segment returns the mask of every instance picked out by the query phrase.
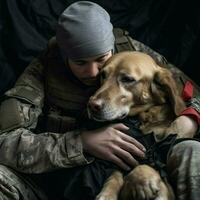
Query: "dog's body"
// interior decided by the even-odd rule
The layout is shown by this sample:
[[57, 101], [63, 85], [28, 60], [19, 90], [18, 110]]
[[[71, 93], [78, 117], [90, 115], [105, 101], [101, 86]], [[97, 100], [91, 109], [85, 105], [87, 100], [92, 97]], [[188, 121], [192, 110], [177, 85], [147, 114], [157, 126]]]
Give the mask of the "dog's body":
[[[145, 134], [153, 132], [157, 140], [162, 139], [171, 133], [176, 133], [176, 131], [170, 126], [172, 121], [185, 109], [185, 105], [180, 96], [179, 91], [180, 91], [174, 80], [170, 71], [157, 65], [151, 57], [143, 53], [137, 52], [123, 52], [115, 55], [106, 63], [101, 72], [101, 79], [102, 84], [100, 88], [90, 99], [88, 105], [88, 112], [90, 117], [98, 121], [110, 121], [128, 116], [138, 116], [141, 122], [140, 130]], [[161, 179], [160, 175], [152, 167], [145, 165], [139, 165], [134, 169], [124, 179], [120, 172], [114, 172], [105, 184], [97, 199], [102, 200], [117, 200], [119, 192], [121, 191], [120, 199], [142, 199], [171, 200], [174, 198], [173, 193], [169, 185]]]

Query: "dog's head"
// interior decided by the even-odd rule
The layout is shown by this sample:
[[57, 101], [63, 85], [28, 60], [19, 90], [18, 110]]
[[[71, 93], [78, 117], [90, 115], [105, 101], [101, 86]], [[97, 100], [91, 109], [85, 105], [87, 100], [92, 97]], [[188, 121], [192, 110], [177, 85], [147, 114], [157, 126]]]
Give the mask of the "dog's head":
[[140, 52], [123, 52], [114, 55], [108, 60], [101, 71], [101, 86], [96, 92], [89, 100], [88, 107], [88, 111], [90, 118], [100, 121], [105, 121], [118, 119], [123, 118], [129, 115], [136, 115], [148, 109], [154, 105], [166, 103], [168, 101], [170, 102], [173, 108], [175, 115], [177, 115], [182, 111], [184, 106], [182, 101], [179, 95], [176, 85], [172, 77], [172, 75], [168, 70], [157, 65], [153, 59], [150, 56]]

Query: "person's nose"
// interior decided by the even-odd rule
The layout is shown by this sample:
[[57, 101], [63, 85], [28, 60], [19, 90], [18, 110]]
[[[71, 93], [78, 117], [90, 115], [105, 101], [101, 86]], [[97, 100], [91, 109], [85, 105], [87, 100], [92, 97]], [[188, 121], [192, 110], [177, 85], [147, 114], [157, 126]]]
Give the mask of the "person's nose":
[[88, 76], [92, 77], [96, 77], [99, 73], [99, 68], [100, 68], [98, 63], [94, 62], [93, 62], [89, 64], [87, 68], [87, 72]]

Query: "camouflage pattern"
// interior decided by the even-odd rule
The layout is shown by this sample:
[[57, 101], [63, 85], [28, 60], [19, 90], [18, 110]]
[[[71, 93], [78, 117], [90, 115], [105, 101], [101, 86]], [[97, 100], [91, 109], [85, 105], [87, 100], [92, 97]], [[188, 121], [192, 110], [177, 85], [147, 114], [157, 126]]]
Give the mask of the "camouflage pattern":
[[[44, 79], [43, 72], [44, 68], [40, 59], [36, 59], [29, 65], [17, 82], [14, 88], [6, 92], [5, 99], [1, 104], [0, 111], [0, 131], [1, 135], [0, 142], [1, 146], [0, 157], [0, 163], [4, 164], [24, 173], [40, 173], [60, 168], [66, 168], [89, 163], [83, 154], [82, 149], [82, 145], [80, 135], [78, 130], [72, 131], [62, 134], [58, 134], [58, 132], [44, 132], [39, 134], [35, 134], [37, 131], [38, 117], [41, 115], [44, 102]], [[12, 102], [5, 104], [12, 99]]]
[[[51, 171], [56, 169], [73, 167], [79, 165], [84, 165], [92, 162], [93, 158], [84, 157], [79, 128], [77, 123], [86, 107], [87, 101], [90, 95], [94, 92], [95, 88], [83, 86], [70, 72], [66, 70], [66, 67], [62, 60], [54, 37], [49, 43], [47, 50], [45, 51], [27, 67], [12, 89], [6, 92], [0, 105], [0, 163], [20, 172], [31, 174], [36, 172], [36, 174]], [[121, 35], [120, 44], [121, 51], [127, 50], [127, 41], [132, 50], [142, 51], [150, 54], [158, 62], [165, 64], [167, 63], [165, 58], [140, 42], [127, 37], [126, 43], [123, 43], [125, 38]], [[190, 105], [199, 111], [200, 105], [199, 97], [198, 95], [192, 100]], [[176, 69], [183, 79], [185, 80], [185, 77], [180, 70]], [[24, 196], [27, 191], [21, 187], [21, 191], [24, 190]], [[2, 168], [3, 171], [7, 172], [5, 168]], [[35, 199], [34, 198], [23, 198], [25, 199]], [[175, 69], [172, 65], [169, 65], [173, 69]], [[0, 187], [4, 185], [2, 181]], [[7, 184], [12, 186], [12, 182]]]
[[115, 28], [114, 30], [114, 34], [116, 38], [115, 47], [116, 52], [120, 52], [130, 50], [144, 52], [153, 57], [156, 62], [159, 63], [166, 64], [167, 62], [167, 61], [164, 56], [160, 55], [160, 54], [153, 50], [149, 47], [143, 44], [143, 43], [133, 39], [133, 38], [130, 37], [128, 32], [118, 28]]
[[20, 174], [13, 170], [5, 166], [1, 165], [0, 166], [0, 200], [23, 200], [47, 200], [46, 196], [44, 195], [42, 191], [33, 184], [29, 185], [31, 184], [25, 180]]
[[200, 103], [200, 99], [196, 97], [193, 97], [190, 101], [189, 103], [188, 101], [188, 106], [193, 106], [191, 107], [195, 108], [196, 111], [200, 113], [200, 106], [199, 108]]
[[168, 157], [167, 166], [168, 174], [170, 175], [170, 179], [172, 180], [171, 184], [172, 184], [176, 194], [176, 199], [181, 200], [198, 200], [200, 196], [200, 170], [199, 172], [200, 161], [199, 156], [200, 158], [200, 143], [197, 141], [191, 140], [187, 140], [189, 141], [182, 141], [182, 142], [175, 145], [172, 150]]

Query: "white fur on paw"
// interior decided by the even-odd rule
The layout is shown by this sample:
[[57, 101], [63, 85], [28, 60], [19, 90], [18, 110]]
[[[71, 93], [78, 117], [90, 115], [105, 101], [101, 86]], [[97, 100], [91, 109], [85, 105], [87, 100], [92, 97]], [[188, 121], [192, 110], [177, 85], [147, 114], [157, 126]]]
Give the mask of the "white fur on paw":
[[138, 197], [140, 199], [154, 199], [158, 200], [155, 198], [159, 197], [158, 194], [159, 196], [160, 186], [159, 181], [153, 177], [151, 179], [147, 180], [143, 180], [143, 182], [138, 183], [133, 186], [132, 187], [132, 193], [134, 198]]
[[116, 195], [110, 195], [104, 194], [100, 194], [94, 199], [97, 200], [117, 200], [118, 199]]
[[159, 196], [154, 199], [157, 200], [167, 200], [169, 199], [165, 196], [160, 195], [162, 196], [160, 196], [159, 194]]

